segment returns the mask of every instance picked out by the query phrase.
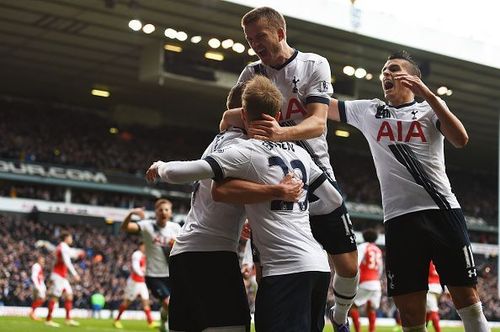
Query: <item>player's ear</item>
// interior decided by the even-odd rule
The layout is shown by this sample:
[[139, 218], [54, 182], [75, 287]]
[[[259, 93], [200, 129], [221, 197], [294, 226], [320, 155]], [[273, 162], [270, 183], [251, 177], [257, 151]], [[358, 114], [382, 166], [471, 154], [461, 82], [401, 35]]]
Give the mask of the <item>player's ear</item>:
[[282, 28], [278, 28], [277, 31], [278, 36], [280, 43], [284, 38], [285, 40], [285, 30]]
[[241, 117], [243, 124], [247, 125], [247, 118], [248, 120], [247, 112], [245, 108], [242, 108], [241, 111]]

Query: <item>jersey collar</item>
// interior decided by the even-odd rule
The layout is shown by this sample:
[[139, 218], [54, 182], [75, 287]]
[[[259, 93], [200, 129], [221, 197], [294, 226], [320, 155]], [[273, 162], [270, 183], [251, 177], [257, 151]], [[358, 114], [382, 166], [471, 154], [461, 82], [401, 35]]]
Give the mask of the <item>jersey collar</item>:
[[386, 106], [391, 107], [397, 109], [403, 108], [409, 106], [410, 106], [416, 103], [416, 100], [414, 100], [408, 103], [403, 104], [396, 106], [388, 105]]
[[298, 54], [298, 50], [294, 49], [294, 52], [290, 58], [288, 59], [282, 64], [278, 66], [269, 66], [272, 68], [276, 70], [280, 70], [286, 66], [296, 58]]

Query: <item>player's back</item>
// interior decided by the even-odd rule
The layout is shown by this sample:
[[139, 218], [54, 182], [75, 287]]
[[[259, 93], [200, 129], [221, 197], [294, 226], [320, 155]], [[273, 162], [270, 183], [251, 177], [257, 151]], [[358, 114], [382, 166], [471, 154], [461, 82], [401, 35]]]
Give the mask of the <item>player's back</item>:
[[363, 258], [360, 264], [359, 271], [360, 269], [360, 284], [368, 281], [375, 281], [380, 282], [380, 280], [382, 269], [382, 252], [378, 246], [373, 243], [366, 242], [358, 247], [358, 251], [363, 252]]
[[[185, 223], [178, 237], [171, 253], [172, 256], [183, 252], [204, 251], [237, 251], [239, 237], [245, 217], [245, 213], [243, 205], [230, 204], [213, 201], [211, 193], [212, 179], [205, 179], [195, 183], [191, 203], [191, 208], [187, 215]], [[204, 152], [202, 158], [231, 144], [234, 144], [241, 140], [246, 139], [245, 133], [240, 128], [232, 128], [218, 134]]]
[[329, 272], [329, 268], [325, 253], [321, 247], [313, 238], [309, 223], [309, 216], [307, 196], [307, 190], [310, 183], [321, 176], [322, 172], [314, 163], [307, 152], [296, 144], [289, 142], [274, 142], [251, 139], [244, 142], [237, 147], [244, 154], [251, 154], [251, 159], [247, 170], [242, 169], [239, 174], [241, 178], [256, 182], [267, 184], [277, 184], [290, 172], [295, 173], [304, 183], [304, 191], [296, 203], [277, 200], [254, 204], [246, 204], [245, 209], [252, 228], [252, 237], [260, 253], [263, 272], [263, 276], [311, 271], [320, 271]]

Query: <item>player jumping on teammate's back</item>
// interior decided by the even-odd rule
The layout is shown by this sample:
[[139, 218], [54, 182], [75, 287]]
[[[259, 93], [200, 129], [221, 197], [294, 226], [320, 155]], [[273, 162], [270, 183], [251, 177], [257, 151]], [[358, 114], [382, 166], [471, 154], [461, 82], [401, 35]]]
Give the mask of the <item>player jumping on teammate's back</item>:
[[[288, 202], [279, 200], [245, 205], [248, 219], [251, 225], [255, 244], [259, 249], [263, 274], [257, 294], [255, 318], [257, 331], [322, 331], [324, 324], [325, 303], [330, 274], [326, 255], [319, 244], [313, 238], [309, 223], [308, 205], [317, 206], [325, 215], [341, 205], [342, 198], [321, 170], [312, 160], [305, 150], [292, 143], [277, 144], [254, 139], [250, 139], [217, 151], [203, 160], [184, 162], [155, 162], [147, 172], [148, 180], [154, 180], [159, 176], [165, 181], [175, 183], [212, 177], [219, 180], [229, 177], [271, 184], [279, 182], [289, 171], [293, 172], [304, 182], [304, 190], [298, 202]], [[247, 85], [243, 94], [243, 114], [246, 129], [251, 121], [260, 118], [263, 112], [277, 116], [282, 97], [269, 80], [263, 77], [255, 77]], [[308, 191], [322, 199], [310, 204], [307, 200]]]
[[[311, 53], [303, 53], [290, 47], [287, 42], [287, 29], [284, 17], [274, 9], [267, 7], [259, 7], [250, 11], [243, 16], [241, 23], [248, 43], [259, 57], [259, 61], [249, 64], [242, 72], [238, 81], [244, 82], [259, 74], [270, 79], [282, 93], [281, 116], [278, 120], [263, 114], [263, 118], [253, 122], [248, 131], [250, 137], [274, 141], [294, 141], [308, 152], [317, 165], [326, 173], [330, 181], [336, 185], [335, 178], [328, 151], [326, 120], [330, 96], [332, 92], [330, 66], [324, 57]], [[339, 208], [327, 215], [319, 215], [311, 217], [311, 226], [314, 237], [328, 253], [335, 272], [333, 283], [335, 298], [335, 306], [330, 315], [335, 331], [348, 331], [347, 314], [356, 293], [358, 281], [358, 270], [356, 244], [351, 222], [344, 203]], [[230, 125], [241, 126], [240, 110], [230, 110], [225, 113], [221, 123], [222, 129]], [[242, 185], [241, 190], [246, 190]]]

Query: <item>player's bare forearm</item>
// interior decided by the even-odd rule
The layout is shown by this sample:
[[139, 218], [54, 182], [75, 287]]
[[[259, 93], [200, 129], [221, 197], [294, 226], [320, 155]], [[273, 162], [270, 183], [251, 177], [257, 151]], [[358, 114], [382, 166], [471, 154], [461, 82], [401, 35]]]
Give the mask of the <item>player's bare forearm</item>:
[[281, 127], [275, 119], [269, 115], [263, 114], [261, 120], [252, 121], [248, 131], [249, 136], [257, 139], [275, 141], [292, 141], [308, 139], [318, 137], [325, 131], [328, 112], [328, 105], [319, 103], [312, 103], [307, 105], [308, 113], [306, 118], [300, 123], [294, 126], [288, 127]]
[[131, 222], [131, 219], [134, 214], [133, 212], [130, 212], [124, 220], [121, 225], [121, 230], [128, 233], [135, 233], [139, 232], [139, 227], [136, 222]]
[[338, 100], [337, 100], [333, 98], [331, 100], [330, 98], [330, 103], [328, 109], [328, 119], [333, 121], [340, 122], [340, 117], [338, 104]]
[[326, 128], [327, 112], [327, 106], [323, 105], [323, 109], [315, 111], [313, 114], [311, 114], [300, 123], [295, 126], [289, 127], [285, 127], [285, 132], [281, 141], [293, 141], [300, 140], [309, 139], [321, 136]]
[[214, 182], [212, 186], [212, 197], [214, 201], [237, 204], [251, 204], [269, 201], [275, 199], [279, 199], [287, 201], [297, 201], [301, 194], [303, 185], [302, 181], [285, 177], [283, 181], [276, 185], [269, 185], [261, 184], [239, 179], [227, 179], [224, 181], [218, 183]]
[[220, 131], [226, 130], [227, 129], [232, 126], [237, 127], [243, 128], [244, 125], [241, 116], [241, 108], [235, 108], [237, 109], [232, 109], [225, 111], [221, 120], [219, 127]]
[[438, 118], [441, 124], [440, 129], [443, 134], [446, 138], [454, 147], [458, 148], [462, 148], [467, 144], [468, 140], [468, 135], [466, 130], [461, 121], [441, 102], [437, 96], [436, 96], [431, 92], [426, 94], [425, 98], [434, 111]]

